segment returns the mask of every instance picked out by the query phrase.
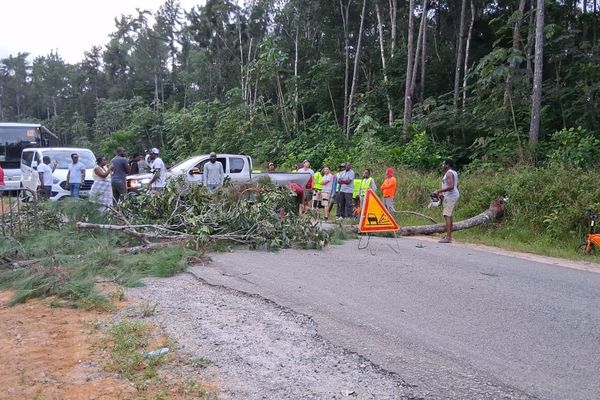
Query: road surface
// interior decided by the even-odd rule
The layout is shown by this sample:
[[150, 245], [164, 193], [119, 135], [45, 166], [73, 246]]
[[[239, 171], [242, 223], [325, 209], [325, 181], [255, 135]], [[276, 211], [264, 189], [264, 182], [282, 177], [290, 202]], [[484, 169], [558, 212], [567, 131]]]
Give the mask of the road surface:
[[397, 239], [371, 239], [368, 249], [359, 250], [356, 239], [323, 251], [287, 250], [275, 253], [247, 251], [217, 254], [209, 265], [193, 267], [190, 271], [208, 283], [258, 295], [312, 318], [317, 324], [318, 333], [326, 340], [360, 354], [383, 369], [395, 372], [427, 398], [502, 398], [593, 399], [600, 397], [600, 266], [571, 263], [559, 266], [455, 244], [439, 244], [430, 240], [403, 238]]

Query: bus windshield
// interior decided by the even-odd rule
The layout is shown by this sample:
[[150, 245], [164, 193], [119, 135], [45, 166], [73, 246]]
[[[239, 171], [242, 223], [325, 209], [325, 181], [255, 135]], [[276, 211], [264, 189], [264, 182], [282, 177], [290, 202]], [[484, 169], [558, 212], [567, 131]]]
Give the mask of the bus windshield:
[[24, 147], [28, 147], [34, 145], [38, 145], [40, 139], [39, 128], [28, 126], [0, 126], [0, 164], [4, 168], [19, 168], [20, 164], [21, 151]]
[[0, 123], [0, 165], [5, 169], [20, 169], [20, 163], [21, 153], [24, 148], [41, 146], [45, 147], [58, 146], [58, 137], [41, 125], [37, 124], [9, 123]]
[[96, 164], [94, 154], [89, 150], [83, 150], [79, 149], [77, 150], [43, 150], [42, 155], [45, 156], [49, 156], [52, 161], [56, 160], [58, 163], [57, 168], [62, 169], [67, 169], [69, 164], [72, 162], [71, 158], [71, 154], [77, 153], [79, 157], [79, 162], [82, 162], [86, 168], [86, 169], [90, 169], [94, 168]]

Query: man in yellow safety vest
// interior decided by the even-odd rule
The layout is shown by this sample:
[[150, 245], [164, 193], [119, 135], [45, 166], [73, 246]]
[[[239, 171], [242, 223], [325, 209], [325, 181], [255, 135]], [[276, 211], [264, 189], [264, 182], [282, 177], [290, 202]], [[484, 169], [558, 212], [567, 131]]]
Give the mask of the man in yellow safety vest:
[[313, 191], [313, 209], [320, 208], [322, 208], [322, 195], [321, 197], [322, 189], [323, 187], [321, 182], [323, 178], [322, 171], [322, 169], [320, 169], [315, 172], [314, 176]]
[[363, 173], [363, 179], [361, 180], [359, 193], [360, 203], [360, 204], [362, 208], [367, 191], [370, 187], [375, 193], [377, 189], [377, 187], [374, 180], [370, 175], [371, 174], [369, 169], [365, 169]]

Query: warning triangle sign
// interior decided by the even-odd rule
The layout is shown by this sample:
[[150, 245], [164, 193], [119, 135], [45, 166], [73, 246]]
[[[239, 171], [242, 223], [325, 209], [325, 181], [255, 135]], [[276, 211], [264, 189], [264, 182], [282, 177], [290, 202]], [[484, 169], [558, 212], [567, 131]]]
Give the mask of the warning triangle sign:
[[386, 208], [372, 189], [368, 189], [361, 212], [359, 226], [359, 232], [363, 233], [374, 232], [385, 232], [389, 231], [394, 232], [399, 230], [399, 227], [394, 218]]

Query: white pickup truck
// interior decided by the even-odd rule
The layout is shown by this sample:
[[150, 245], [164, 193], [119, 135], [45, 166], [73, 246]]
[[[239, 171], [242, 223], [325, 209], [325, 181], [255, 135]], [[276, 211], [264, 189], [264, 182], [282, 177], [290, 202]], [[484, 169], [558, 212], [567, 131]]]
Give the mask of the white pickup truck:
[[[252, 173], [252, 160], [250, 156], [235, 154], [217, 154], [217, 161], [223, 165], [225, 174], [232, 182], [241, 183], [255, 181], [265, 176], [270, 178], [275, 185], [281, 186], [285, 186], [290, 183], [296, 183], [305, 189], [311, 177], [311, 173], [291, 172], [257, 173]], [[202, 184], [204, 166], [209, 160], [209, 155], [206, 154], [193, 157], [181, 162], [170, 168], [167, 172], [167, 180], [177, 177], [185, 176], [186, 182], [193, 184]], [[131, 175], [127, 177], [127, 184], [128, 190], [134, 192], [143, 187], [147, 186], [152, 176], [150, 173]]]

